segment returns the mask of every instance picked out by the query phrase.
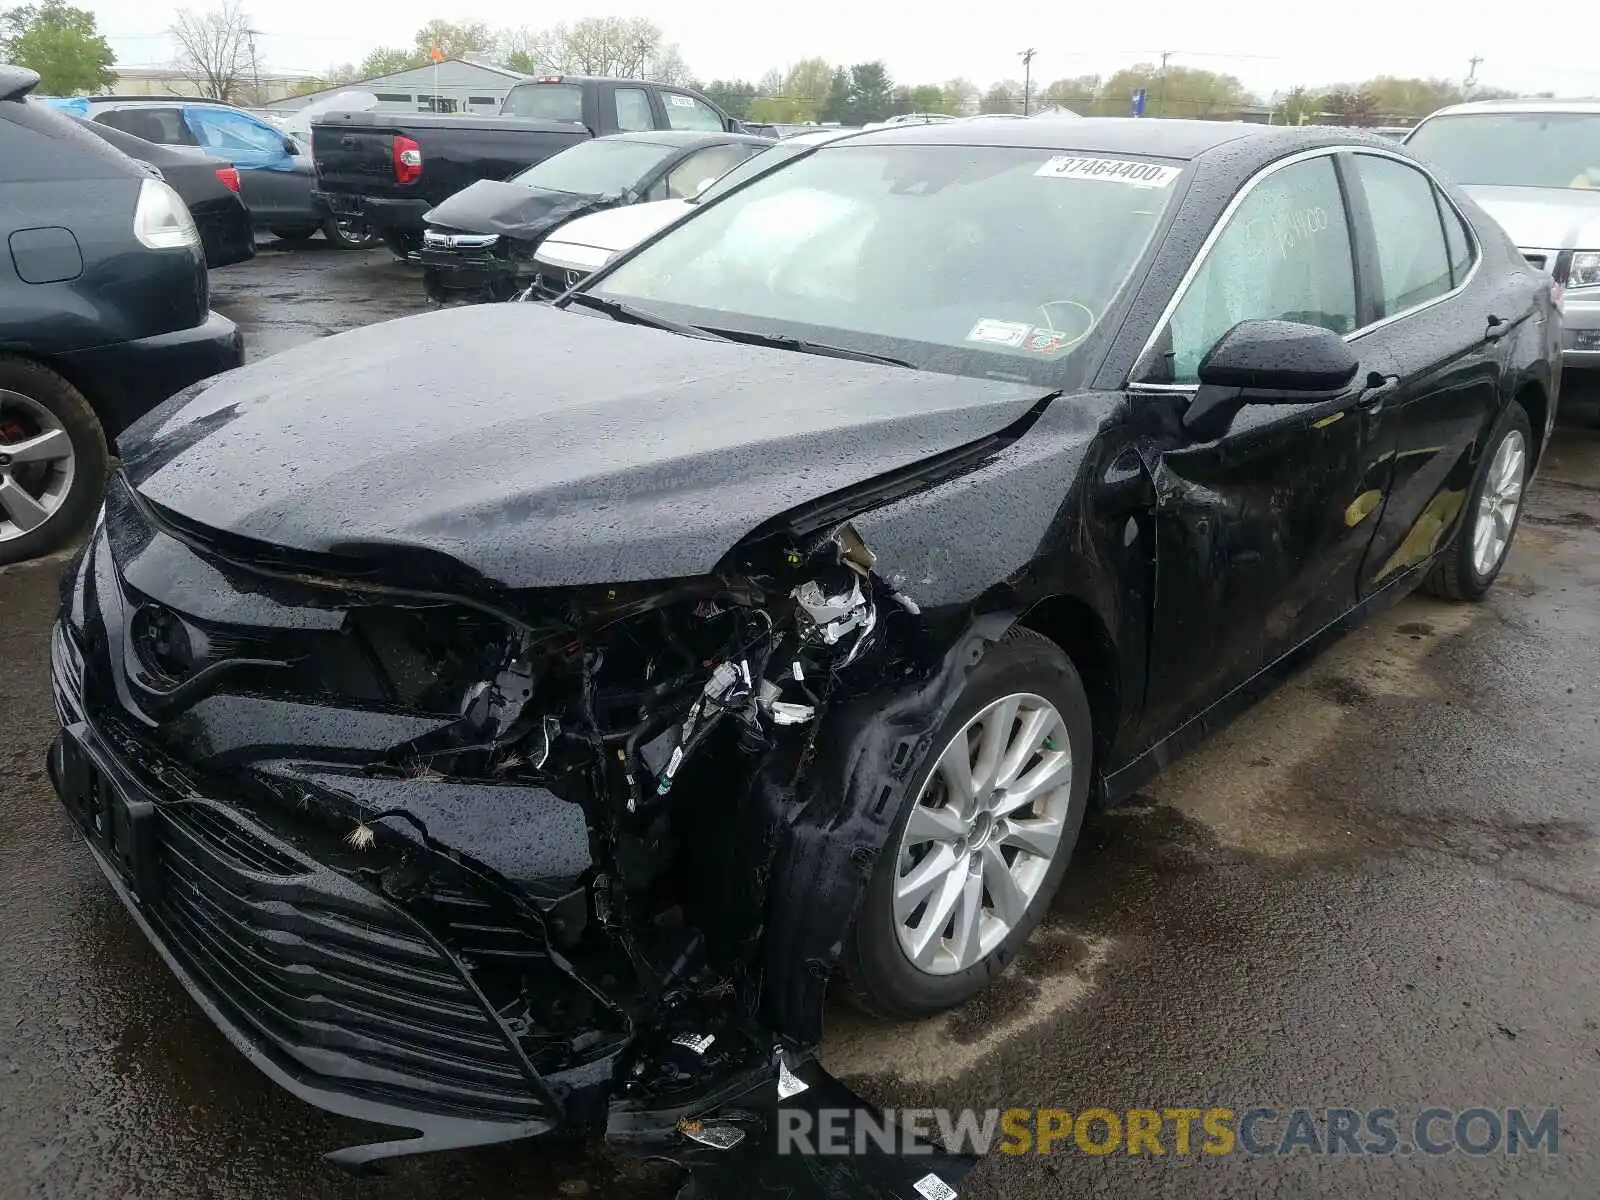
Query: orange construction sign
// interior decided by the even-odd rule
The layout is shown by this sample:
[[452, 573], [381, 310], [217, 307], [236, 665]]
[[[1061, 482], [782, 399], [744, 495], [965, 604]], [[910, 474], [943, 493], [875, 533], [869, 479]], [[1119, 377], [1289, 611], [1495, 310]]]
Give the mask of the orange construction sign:
[[436, 63], [444, 61], [446, 56], [440, 47], [436, 46], [431, 49], [430, 54], [431, 59]]

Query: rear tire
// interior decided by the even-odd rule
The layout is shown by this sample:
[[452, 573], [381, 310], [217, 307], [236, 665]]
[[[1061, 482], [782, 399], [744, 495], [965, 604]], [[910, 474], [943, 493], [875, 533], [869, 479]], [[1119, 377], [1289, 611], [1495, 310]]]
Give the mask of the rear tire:
[[[1019, 626], [991, 648], [971, 674], [954, 709], [932, 739], [928, 753], [912, 777], [902, 807], [874, 869], [846, 942], [841, 964], [847, 996], [860, 1008], [883, 1017], [912, 1018], [937, 1013], [967, 1000], [995, 980], [1015, 956], [1047, 909], [1067, 868], [1082, 825], [1093, 766], [1090, 708], [1080, 679], [1068, 656], [1053, 642]], [[918, 893], [910, 882], [945, 849], [950, 835], [940, 827], [961, 805], [941, 763], [954, 753], [970, 764], [968, 780], [983, 775], [988, 719], [1007, 732], [990, 779], [1005, 778], [1004, 757], [1030, 741], [1027, 732], [1032, 712], [1048, 732], [1036, 750], [1020, 751], [1009, 789], [1035, 791], [1035, 800], [1008, 811], [1005, 786], [994, 788], [986, 801], [981, 779], [969, 809], [994, 813], [992, 819], [976, 815], [949, 848], [952, 868], [923, 900], [897, 903], [896, 891]], [[937, 896], [957, 894], [948, 922], [941, 916], [920, 962], [909, 947], [932, 917]], [[1047, 822], [1056, 830], [1052, 851], [1031, 868], [1017, 850], [1020, 842], [1036, 843]], [[1069, 775], [1033, 789], [1027, 782], [1048, 777], [1050, 756], [1067, 749]], [[990, 878], [1006, 887], [1012, 871], [1020, 873], [1021, 903], [1004, 904]], [[979, 912], [963, 938], [961, 917], [970, 902]], [[991, 877], [991, 854], [1000, 854], [1009, 872]], [[914, 813], [920, 818], [915, 831], [906, 832]], [[1022, 708], [1004, 707], [1020, 696]]]
[[323, 223], [323, 232], [326, 240], [338, 248], [348, 250], [365, 250], [379, 245], [382, 240], [369, 226], [352, 220], [345, 226], [341, 226], [339, 218], [330, 216]]
[[[93, 409], [79, 391], [54, 371], [30, 360], [0, 354], [0, 458], [9, 460], [0, 464], [0, 565], [25, 561], [56, 550], [69, 542], [91, 522], [101, 500], [110, 459], [104, 432]], [[70, 447], [70, 458], [13, 462], [6, 449], [32, 442], [53, 429], [65, 434]]]
[[1422, 583], [1422, 591], [1445, 599], [1475, 601], [1484, 597], [1503, 567], [1523, 511], [1522, 501], [1531, 473], [1535, 446], [1528, 414], [1519, 403], [1511, 403], [1498, 421], [1486, 444], [1464, 505], [1462, 518], [1453, 542], [1442, 552]]

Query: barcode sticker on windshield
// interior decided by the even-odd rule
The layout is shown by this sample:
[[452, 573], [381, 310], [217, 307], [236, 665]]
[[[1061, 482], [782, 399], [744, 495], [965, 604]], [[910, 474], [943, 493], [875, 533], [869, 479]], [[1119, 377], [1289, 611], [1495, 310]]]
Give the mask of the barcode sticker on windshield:
[[1036, 176], [1101, 180], [1121, 183], [1142, 188], [1166, 188], [1181, 174], [1181, 168], [1145, 162], [1066, 155], [1051, 158], [1034, 172]]
[[676, 107], [694, 107], [694, 101], [691, 97], [669, 93], [666, 98], [670, 104]]
[[915, 1190], [929, 1200], [957, 1200], [958, 1193], [934, 1173], [930, 1173], [914, 1183]]

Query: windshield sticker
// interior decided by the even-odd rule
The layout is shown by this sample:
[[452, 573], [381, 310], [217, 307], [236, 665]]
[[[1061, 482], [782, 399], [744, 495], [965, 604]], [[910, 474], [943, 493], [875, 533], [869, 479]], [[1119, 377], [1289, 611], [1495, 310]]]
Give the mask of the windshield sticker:
[[1034, 327], [1026, 323], [1011, 322], [985, 318], [978, 320], [966, 336], [966, 340], [992, 346], [1015, 347], [1021, 346]]
[[1046, 354], [1054, 353], [1066, 347], [1072, 339], [1072, 335], [1066, 332], [1035, 326], [1022, 342], [1022, 349], [1032, 352]]
[[694, 103], [693, 99], [686, 96], [674, 94], [668, 94], [667, 99], [670, 104], [676, 107], [693, 107]]
[[1145, 162], [1066, 155], [1051, 158], [1033, 173], [1038, 176], [1058, 178], [1076, 178], [1101, 180], [1121, 183], [1142, 188], [1166, 188], [1181, 174], [1181, 168]]

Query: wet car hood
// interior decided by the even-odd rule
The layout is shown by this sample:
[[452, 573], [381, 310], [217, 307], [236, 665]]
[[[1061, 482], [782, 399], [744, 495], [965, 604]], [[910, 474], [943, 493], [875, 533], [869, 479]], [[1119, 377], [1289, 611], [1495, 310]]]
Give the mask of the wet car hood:
[[618, 200], [547, 190], [493, 180], [480, 180], [452, 196], [424, 215], [424, 219], [429, 225], [467, 233], [494, 234], [518, 240], [537, 240], [560, 224], [576, 216], [612, 206]]
[[1571, 188], [1544, 188], [1467, 185], [1463, 189], [1504, 228], [1518, 247], [1547, 250], [1600, 248], [1600, 191]]
[[791, 508], [985, 437], [1010, 425], [1048, 393], [1041, 386], [961, 377], [693, 338], [541, 305], [507, 304], [445, 310], [372, 326], [320, 340], [223, 375], [162, 405], [119, 439], [124, 471], [142, 496], [203, 526], [291, 549], [334, 554], [380, 554], [406, 547], [440, 552], [506, 587], [561, 586], [706, 574], [742, 536]]

